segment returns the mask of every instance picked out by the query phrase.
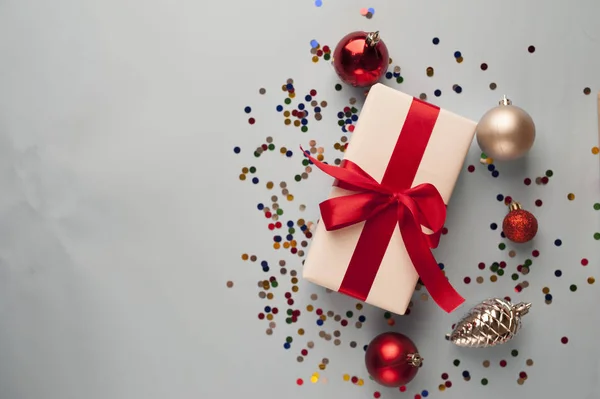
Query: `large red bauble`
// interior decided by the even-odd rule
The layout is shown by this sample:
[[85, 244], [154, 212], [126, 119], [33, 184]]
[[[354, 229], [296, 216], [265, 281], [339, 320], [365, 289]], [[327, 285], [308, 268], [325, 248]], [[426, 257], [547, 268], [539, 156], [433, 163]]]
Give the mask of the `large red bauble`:
[[367, 369], [371, 377], [378, 383], [384, 386], [391, 387], [398, 387], [406, 384], [412, 380], [416, 375], [422, 363], [422, 359], [419, 354], [414, 343], [405, 335], [393, 332], [386, 332], [374, 338], [368, 346], [366, 351], [365, 360]]
[[333, 65], [336, 72], [342, 81], [356, 87], [364, 87], [373, 85], [386, 73], [389, 62], [389, 55], [388, 50], [384, 42], [380, 40], [378, 32], [369, 33], [361, 31], [357, 31], [349, 34], [342, 38], [335, 48], [333, 55]]
[[521, 208], [520, 204], [513, 202], [509, 206], [510, 211], [505, 217], [503, 221], [503, 233], [508, 239], [516, 243], [525, 243], [533, 239], [537, 233], [538, 229], [538, 222], [533, 214]]

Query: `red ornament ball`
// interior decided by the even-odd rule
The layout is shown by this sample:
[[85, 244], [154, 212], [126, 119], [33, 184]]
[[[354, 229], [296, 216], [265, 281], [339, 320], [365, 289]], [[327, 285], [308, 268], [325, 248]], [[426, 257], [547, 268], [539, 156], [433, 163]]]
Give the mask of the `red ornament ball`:
[[418, 369], [422, 364], [422, 359], [418, 352], [414, 343], [405, 335], [393, 332], [386, 332], [375, 337], [368, 346], [366, 351], [365, 358], [366, 367], [371, 377], [378, 383], [384, 386], [391, 387], [398, 387], [407, 384], [416, 376]]
[[369, 33], [361, 31], [357, 31], [349, 34], [342, 38], [335, 48], [333, 55], [333, 65], [336, 72], [342, 81], [356, 87], [366, 87], [374, 84], [386, 73], [389, 62], [389, 55], [388, 50], [385, 44], [380, 38], [378, 32]]
[[521, 208], [521, 205], [515, 202], [511, 202], [509, 212], [505, 217], [502, 225], [504, 234], [509, 240], [518, 243], [525, 243], [533, 239], [537, 233], [538, 229], [538, 222], [533, 214]]

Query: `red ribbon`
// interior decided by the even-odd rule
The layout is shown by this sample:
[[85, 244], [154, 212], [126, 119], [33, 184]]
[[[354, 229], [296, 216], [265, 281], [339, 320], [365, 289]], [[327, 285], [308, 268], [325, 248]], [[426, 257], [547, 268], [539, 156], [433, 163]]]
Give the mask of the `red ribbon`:
[[[328, 232], [366, 221], [340, 287], [338, 291], [364, 301], [368, 296], [393, 233], [398, 224], [408, 254], [421, 280], [428, 290], [433, 300], [449, 314], [465, 301], [452, 286], [440, 269], [429, 248], [436, 248], [446, 216], [446, 206], [436, 187], [428, 183], [411, 187], [439, 113], [439, 108], [414, 98], [381, 183], [377, 181], [353, 162], [345, 160], [339, 168], [316, 160], [306, 151], [302, 150], [314, 165], [337, 180], [334, 185], [357, 193], [329, 199], [320, 204], [321, 218]], [[421, 225], [434, 232], [429, 235], [423, 232]]]

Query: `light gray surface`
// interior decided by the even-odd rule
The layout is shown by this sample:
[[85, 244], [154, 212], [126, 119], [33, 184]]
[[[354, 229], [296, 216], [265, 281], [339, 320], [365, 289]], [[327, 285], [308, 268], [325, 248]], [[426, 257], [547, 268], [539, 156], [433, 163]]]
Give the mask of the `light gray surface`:
[[[383, 397], [411, 397], [427, 388], [430, 398], [598, 398], [597, 285], [587, 285], [588, 276], [598, 276], [600, 245], [592, 233], [600, 231], [600, 213], [591, 208], [600, 201], [598, 157], [590, 153], [598, 142], [595, 93], [600, 89], [600, 4], [593, 1], [324, 1], [321, 9], [313, 1], [5, 0], [0, 2], [0, 399], [266, 398], [371, 398], [379, 390]], [[316, 220], [317, 206], [331, 181], [316, 172], [296, 186], [291, 178], [300, 170], [299, 150], [289, 161], [276, 154], [255, 159], [251, 154], [270, 135], [278, 145], [296, 148], [314, 138], [333, 156], [331, 145], [341, 137], [335, 113], [346, 105], [351, 91], [332, 88], [337, 81], [329, 64], [310, 62], [310, 39], [333, 46], [347, 31], [379, 29], [406, 81], [392, 85], [414, 95], [427, 92], [432, 102], [476, 120], [505, 93], [535, 118], [539, 135], [526, 163], [499, 165], [501, 176], [494, 180], [481, 166], [475, 144], [466, 162], [478, 166], [475, 173], [462, 175], [449, 208], [448, 233], [436, 255], [470, 305], [488, 296], [509, 296], [534, 302], [523, 331], [514, 342], [491, 350], [460, 350], [442, 340], [450, 326], [467, 308], [447, 316], [417, 293], [412, 315], [397, 320], [394, 329], [412, 336], [427, 361], [405, 393], [380, 388], [366, 379], [361, 347], [379, 332], [388, 330], [381, 311], [365, 306], [367, 320], [362, 329], [325, 324], [328, 333], [340, 328], [342, 345], [319, 339], [315, 316], [304, 311], [311, 292], [320, 294], [314, 305], [344, 314], [356, 301], [300, 282], [295, 305], [303, 310], [300, 321], [292, 327], [285, 324], [283, 291], [290, 288], [288, 275], [272, 303], [281, 309], [272, 337], [264, 334], [268, 324], [256, 318], [266, 303], [258, 297], [257, 281], [275, 273], [277, 259], [299, 260], [271, 249], [272, 235], [255, 205], [269, 199], [264, 183], [285, 179], [296, 197], [285, 216]], [[541, 222], [535, 244], [519, 249], [515, 259], [496, 248], [501, 238], [488, 227], [491, 222], [501, 223], [506, 208], [495, 197], [499, 192], [519, 199]], [[314, 87], [329, 102], [322, 122], [312, 122], [307, 134], [285, 127], [273, 108], [284, 99], [280, 87], [291, 76], [301, 94]], [[509, 277], [534, 247], [541, 251], [529, 274], [520, 278], [531, 284], [518, 296]], [[507, 261], [507, 274], [492, 285], [489, 271], [477, 272], [477, 262]], [[257, 186], [237, 180], [241, 167], [256, 165], [263, 180]], [[242, 252], [270, 260], [274, 273], [264, 274], [258, 265], [239, 260]], [[548, 185], [523, 185], [523, 178], [555, 171]], [[302, 364], [296, 357], [310, 339], [316, 344]], [[438, 391], [441, 373], [449, 372], [453, 387]], [[463, 275], [486, 277], [486, 283], [463, 285]], [[369, 21], [358, 13], [361, 7], [375, 7], [375, 17]], [[363, 387], [342, 380], [343, 373], [365, 379]], [[253, 106], [254, 127], [247, 124], [243, 106]], [[551, 287], [553, 304], [544, 304], [543, 286]], [[286, 335], [295, 337], [291, 350], [282, 349]], [[529, 374], [524, 386], [516, 382], [521, 369]], [[464, 56], [463, 64], [455, 63], [452, 54], [459, 49]], [[318, 371], [320, 359], [329, 358], [327, 370]], [[427, 78], [425, 68], [435, 67], [435, 77]], [[451, 91], [453, 83], [463, 86], [463, 94]], [[310, 383], [312, 373], [319, 371], [320, 382]], [[472, 377], [468, 383], [460, 376], [468, 369]], [[444, 91], [439, 99], [431, 95], [437, 87]], [[552, 245], [556, 237], [564, 241], [560, 249]], [[485, 73], [478, 68], [482, 61], [491, 67]], [[235, 156], [231, 149], [238, 144], [243, 152]], [[435, 35], [442, 41], [437, 47], [430, 44]], [[295, 333], [299, 326], [307, 331], [302, 338]], [[541, 208], [534, 208], [534, 199], [545, 201]], [[521, 351], [515, 359], [509, 354], [514, 347]], [[589, 258], [589, 266], [580, 266], [581, 257]], [[534, 359], [534, 367], [525, 367], [525, 359]], [[529, 44], [537, 46], [534, 55], [527, 52]], [[501, 358], [509, 361], [506, 368], [498, 367]], [[568, 345], [561, 345], [561, 336], [569, 337]]]

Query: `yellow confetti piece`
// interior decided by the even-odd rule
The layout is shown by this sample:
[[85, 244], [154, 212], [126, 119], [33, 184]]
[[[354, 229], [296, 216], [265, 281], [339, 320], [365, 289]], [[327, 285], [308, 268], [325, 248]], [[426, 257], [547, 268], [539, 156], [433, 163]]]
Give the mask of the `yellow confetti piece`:
[[596, 155], [600, 153], [600, 148], [595, 146], [594, 146], [591, 151], [592, 153], [592, 154]]
[[343, 376], [343, 380], [345, 381], [349, 381], [350, 379], [350, 375], [348, 374], [344, 374]]
[[364, 383], [363, 379], [359, 379], [357, 383], [357, 385], [362, 386], [364, 385]]
[[317, 383], [319, 379], [317, 376], [312, 376], [310, 379], [311, 383]]

